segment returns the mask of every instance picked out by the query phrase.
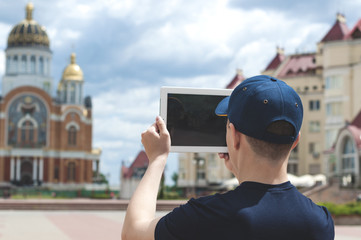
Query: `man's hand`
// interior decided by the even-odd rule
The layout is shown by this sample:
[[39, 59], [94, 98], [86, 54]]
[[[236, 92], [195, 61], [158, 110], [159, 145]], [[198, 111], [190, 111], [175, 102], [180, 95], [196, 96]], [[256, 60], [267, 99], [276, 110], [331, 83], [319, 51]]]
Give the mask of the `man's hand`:
[[161, 117], [157, 116], [156, 118], [156, 122], [152, 125], [145, 131], [142, 134], [142, 143], [144, 147], [149, 160], [149, 165], [157, 160], [165, 162], [168, 156], [170, 148], [170, 136], [165, 124]]

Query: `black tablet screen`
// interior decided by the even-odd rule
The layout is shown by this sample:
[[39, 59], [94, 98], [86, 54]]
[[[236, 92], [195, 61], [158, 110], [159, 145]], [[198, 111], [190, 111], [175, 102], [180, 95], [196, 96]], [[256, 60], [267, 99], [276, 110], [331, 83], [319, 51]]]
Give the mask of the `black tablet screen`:
[[223, 117], [217, 116], [214, 112], [219, 102], [226, 96], [208, 95], [178, 94], [168, 94], [167, 113], [167, 127], [171, 137], [172, 146], [226, 146], [226, 123], [227, 117]]

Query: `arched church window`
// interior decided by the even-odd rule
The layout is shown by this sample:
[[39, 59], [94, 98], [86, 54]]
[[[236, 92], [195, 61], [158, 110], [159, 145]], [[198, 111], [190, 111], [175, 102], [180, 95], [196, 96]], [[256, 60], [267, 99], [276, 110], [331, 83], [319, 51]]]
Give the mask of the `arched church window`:
[[73, 182], [75, 181], [76, 177], [76, 166], [74, 162], [70, 162], [68, 165], [68, 173], [67, 180]]
[[11, 68], [11, 72], [13, 73], [17, 73], [18, 69], [18, 56], [14, 56], [13, 59]]
[[79, 89], [78, 94], [79, 92], [78, 98], [79, 96], [79, 101], [78, 99], [79, 104], [82, 104], [82, 85], [80, 84], [78, 84]]
[[70, 128], [69, 126], [68, 133], [68, 145], [71, 146], [76, 146], [77, 130], [75, 126], [71, 126]]
[[6, 72], [9, 73], [10, 71], [11, 61], [11, 57], [9, 56], [7, 57], [6, 66]]
[[30, 72], [33, 74], [35, 74], [36, 70], [36, 61], [35, 56], [31, 56], [30, 63]]
[[63, 103], [66, 103], [67, 101], [67, 97], [68, 95], [67, 90], [68, 88], [66, 83], [64, 83], [63, 86], [63, 96], [62, 94], [63, 98]]
[[353, 142], [351, 138], [349, 137], [348, 136], [345, 140], [342, 151], [342, 170], [345, 171], [353, 171], [355, 167], [355, 151]]
[[44, 74], [44, 61], [43, 57], [40, 57], [39, 60], [39, 72], [40, 74]]
[[35, 142], [34, 139], [34, 124], [30, 121], [24, 121], [22, 125], [21, 126], [21, 141], [22, 145], [26, 145], [25, 146], [33, 144]]
[[21, 71], [22, 73], [26, 73], [27, 71], [27, 57], [26, 55], [22, 55], [21, 60]]
[[46, 146], [47, 141], [48, 117], [48, 113], [47, 108], [43, 101], [38, 98], [37, 96], [28, 94], [24, 94], [19, 96], [12, 100], [7, 112], [7, 124], [8, 128], [7, 133], [7, 142], [9, 146], [16, 146], [28, 148], [29, 147], [42, 147]]
[[57, 180], [58, 182], [59, 178], [59, 166], [55, 166], [54, 169], [54, 180]]
[[50, 71], [49, 58], [46, 58], [45, 62], [44, 73], [45, 75], [49, 75]]
[[70, 103], [74, 104], [75, 102], [76, 91], [75, 90], [75, 83], [71, 83], [70, 88]]

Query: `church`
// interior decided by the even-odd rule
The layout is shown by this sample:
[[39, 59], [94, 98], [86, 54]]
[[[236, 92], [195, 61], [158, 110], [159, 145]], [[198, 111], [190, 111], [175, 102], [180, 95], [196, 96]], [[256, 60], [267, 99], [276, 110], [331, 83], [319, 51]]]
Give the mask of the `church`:
[[52, 54], [50, 47], [50, 41], [45, 28], [37, 23], [33, 18], [33, 3], [28, 3], [26, 7], [26, 15], [24, 20], [14, 26], [8, 36], [7, 47], [5, 51], [6, 63], [0, 97], [0, 186], [46, 186], [50, 187], [62, 185], [79, 186], [93, 182], [99, 174], [100, 149], [92, 149], [92, 105], [91, 96], [84, 97], [84, 78], [83, 73], [76, 61], [76, 56], [73, 52], [57, 86], [57, 92], [53, 93], [53, 80], [51, 76]]

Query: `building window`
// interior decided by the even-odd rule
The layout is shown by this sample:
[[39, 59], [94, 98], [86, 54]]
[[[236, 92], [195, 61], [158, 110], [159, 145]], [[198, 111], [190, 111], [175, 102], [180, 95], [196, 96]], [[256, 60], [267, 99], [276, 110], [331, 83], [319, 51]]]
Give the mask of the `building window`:
[[6, 66], [6, 72], [9, 73], [10, 71], [11, 61], [11, 57], [9, 56], [7, 57]]
[[320, 132], [320, 122], [318, 121], [310, 121], [309, 126], [309, 132]]
[[43, 75], [44, 73], [44, 62], [43, 57], [40, 57], [39, 60], [39, 73]]
[[209, 155], [208, 159], [207, 164], [209, 168], [215, 168], [219, 167], [217, 165], [216, 155], [214, 154], [209, 154]]
[[55, 166], [54, 171], [54, 178], [55, 180], [59, 180], [59, 167], [57, 166]]
[[326, 77], [326, 90], [337, 89], [342, 89], [343, 87], [343, 80], [341, 76], [328, 76], [330, 77]]
[[78, 94], [79, 99], [78, 101], [80, 105], [81, 103], [82, 105], [82, 85], [80, 84], [78, 84], [79, 90], [78, 92], [79, 96]]
[[312, 111], [316, 111], [320, 110], [320, 100], [310, 100], [309, 103], [309, 110]]
[[199, 180], [204, 180], [206, 178], [205, 167], [205, 160], [203, 159], [198, 159], [200, 160], [196, 160], [196, 179]]
[[30, 73], [35, 74], [36, 72], [36, 61], [35, 56], [31, 56], [30, 61]]
[[311, 142], [309, 144], [309, 153], [312, 154], [313, 158], [317, 158], [315, 159], [319, 158], [320, 154], [321, 148], [319, 143]]
[[320, 174], [321, 172], [321, 168], [320, 164], [310, 164], [309, 167], [309, 174], [313, 175]]
[[287, 166], [287, 172], [291, 174], [296, 175], [298, 174], [298, 164], [296, 163], [289, 163]]
[[76, 94], [75, 83], [71, 83], [70, 88], [70, 103], [74, 104], [75, 102]]
[[332, 130], [327, 130], [326, 133], [326, 149], [330, 149], [334, 143], [336, 139], [338, 131], [338, 129], [330, 129]]
[[18, 56], [14, 56], [13, 59], [11, 66], [11, 72], [13, 73], [17, 73], [18, 69]]
[[48, 76], [50, 72], [50, 62], [49, 58], [46, 58], [46, 65], [45, 74]]
[[67, 180], [73, 182], [75, 181], [76, 175], [76, 166], [74, 162], [70, 162], [68, 165], [68, 173]]
[[341, 182], [343, 187], [353, 186], [355, 183], [355, 163], [356, 159], [355, 154], [355, 149], [354, 144], [351, 138], [347, 137], [344, 142], [344, 145], [342, 146], [341, 165], [341, 170], [342, 174]]
[[71, 126], [70, 128], [69, 126], [68, 133], [68, 145], [71, 146], [76, 146], [76, 143], [77, 131], [75, 126]]
[[354, 155], [355, 151], [353, 143], [351, 139], [350, 137], [346, 138], [343, 148], [342, 157], [342, 170], [345, 171], [353, 171], [355, 167], [355, 159]]
[[327, 103], [326, 106], [326, 116], [330, 117], [341, 116], [342, 116], [342, 103], [340, 102], [333, 102], [331, 103]]
[[21, 138], [20, 138], [22, 145], [28, 145], [34, 143], [34, 126], [32, 122], [30, 121], [24, 121], [21, 126]]
[[26, 55], [22, 55], [21, 62], [21, 71], [22, 73], [26, 73], [27, 71], [27, 57]]
[[44, 68], [43, 73], [44, 75], [48, 75], [48, 61], [46, 58], [44, 61]]
[[67, 85], [65, 82], [63, 85], [63, 96], [62, 94], [63, 98], [63, 103], [67, 103], [67, 98], [68, 94], [67, 91], [68, 87], [67, 89]]
[[44, 82], [43, 85], [43, 90], [47, 92], [50, 92], [50, 82]]

